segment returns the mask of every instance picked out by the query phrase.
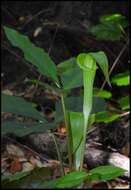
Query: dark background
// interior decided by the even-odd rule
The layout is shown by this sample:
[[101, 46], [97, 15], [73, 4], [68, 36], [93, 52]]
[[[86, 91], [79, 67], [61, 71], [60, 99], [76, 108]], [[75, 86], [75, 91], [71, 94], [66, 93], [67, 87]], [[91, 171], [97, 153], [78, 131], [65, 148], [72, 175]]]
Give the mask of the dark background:
[[[124, 0], [122, 1], [3, 1], [1, 9], [2, 11], [2, 26], [4, 25], [12, 27], [29, 36], [31, 40], [39, 46], [44, 48], [49, 53], [52, 58], [57, 64], [61, 61], [77, 55], [81, 52], [86, 51], [92, 51], [103, 50], [107, 55], [111, 66], [118, 55], [123, 46], [124, 46], [125, 42], [121, 41], [117, 42], [101, 41], [96, 40], [93, 36], [89, 36], [86, 30], [91, 26], [98, 23], [100, 15], [115, 13], [120, 13], [126, 16], [129, 21], [129, 1]], [[24, 62], [22, 58], [22, 54], [19, 50], [12, 48], [12, 47], [5, 37], [5, 36], [2, 30], [2, 80], [4, 85], [17, 80], [21, 80], [24, 72], [24, 78], [26, 75], [30, 77], [35, 74], [33, 68], [32, 70], [30, 64], [28, 68], [28, 63]], [[119, 61], [113, 72], [113, 74], [129, 69], [129, 53], [127, 49], [122, 56]], [[42, 30], [37, 37], [34, 37], [34, 33], [38, 27], [42, 27], [43, 23], [46, 23], [45, 27]], [[97, 83], [104, 79], [99, 78], [99, 73], [98, 75]]]

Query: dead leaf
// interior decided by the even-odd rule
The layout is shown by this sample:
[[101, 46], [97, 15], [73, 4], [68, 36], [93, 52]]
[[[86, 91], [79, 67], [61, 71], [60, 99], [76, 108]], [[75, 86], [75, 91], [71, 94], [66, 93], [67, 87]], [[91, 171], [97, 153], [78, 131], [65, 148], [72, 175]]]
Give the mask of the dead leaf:
[[43, 165], [40, 160], [38, 160], [32, 156], [31, 156], [29, 160], [31, 164], [35, 167], [43, 167]]
[[7, 89], [3, 90], [2, 89], [2, 93], [3, 93], [7, 95], [13, 95], [13, 92], [11, 90]]
[[8, 154], [11, 155], [18, 157], [24, 157], [24, 152], [17, 146], [12, 144], [8, 144], [6, 147]]
[[14, 158], [16, 159], [12, 161], [11, 164], [10, 168], [10, 172], [13, 173], [13, 174], [22, 170], [22, 165], [20, 161], [19, 162], [19, 158]]
[[34, 169], [34, 167], [31, 163], [27, 162], [25, 163], [23, 163], [23, 168], [22, 172], [30, 171]]

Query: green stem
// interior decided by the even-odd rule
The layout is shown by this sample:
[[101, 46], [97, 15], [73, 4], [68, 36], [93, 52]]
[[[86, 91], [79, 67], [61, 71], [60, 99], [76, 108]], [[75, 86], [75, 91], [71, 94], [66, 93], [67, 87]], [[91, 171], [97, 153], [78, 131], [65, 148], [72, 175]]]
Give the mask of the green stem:
[[65, 123], [67, 134], [67, 144], [68, 152], [69, 166], [70, 170], [72, 170], [72, 143], [71, 132], [70, 127], [68, 121], [68, 116], [65, 105], [64, 98], [63, 94], [61, 92], [61, 100], [62, 106], [64, 117]]
[[62, 160], [61, 155], [59, 150], [58, 145], [56, 141], [56, 139], [53, 133], [51, 133], [53, 139], [55, 144], [58, 157], [59, 161], [60, 161], [61, 175], [64, 176], [65, 174]]

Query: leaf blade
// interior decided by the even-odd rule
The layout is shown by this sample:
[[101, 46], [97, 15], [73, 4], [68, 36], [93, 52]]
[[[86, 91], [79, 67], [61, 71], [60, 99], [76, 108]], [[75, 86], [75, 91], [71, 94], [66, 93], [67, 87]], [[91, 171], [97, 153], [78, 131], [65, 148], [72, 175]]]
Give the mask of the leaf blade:
[[9, 112], [19, 115], [21, 115], [34, 118], [35, 119], [41, 120], [41, 121], [45, 122], [45, 120], [43, 116], [33, 107], [31, 103], [24, 100], [23, 98], [9, 95], [7, 95], [3, 93], [2, 94], [2, 112]]
[[128, 70], [127, 72], [116, 74], [118, 75], [113, 76], [111, 80], [112, 84], [114, 84], [118, 86], [128, 86], [130, 83], [130, 76]]
[[100, 52], [92, 53], [91, 54], [96, 61], [99, 65], [104, 75], [106, 80], [109, 85], [110, 87], [111, 85], [109, 77], [109, 71], [108, 73], [109, 67], [108, 60], [106, 54], [102, 51], [98, 51]]
[[70, 124], [71, 128], [72, 140], [73, 144], [73, 148], [72, 153], [74, 157], [74, 165], [76, 170], [79, 170], [81, 159], [82, 143], [84, 127], [84, 118], [82, 113], [80, 112], [69, 112]]
[[8, 39], [12, 44], [14, 46], [19, 48], [23, 51], [25, 59], [30, 62], [37, 67], [38, 71], [43, 75], [47, 75], [45, 76], [50, 77], [54, 80], [58, 82], [57, 74], [57, 70], [56, 67], [54, 63], [47, 53], [42, 49], [36, 46], [31, 42], [27, 36], [21, 34], [15, 30], [11, 28], [4, 26], [5, 33]]
[[20, 137], [31, 134], [31, 133], [44, 132], [53, 128], [55, 128], [55, 125], [53, 124], [47, 123], [45, 124], [36, 122], [31, 124], [23, 123], [19, 123], [15, 121], [5, 121], [3, 122], [2, 123], [2, 135], [5, 135], [9, 133], [12, 133]]
[[74, 172], [72, 172], [64, 176], [54, 180], [55, 181], [51, 181], [44, 184], [43, 182], [40, 186], [40, 188], [68, 188], [75, 187], [81, 184], [85, 178], [86, 176], [87, 178], [87, 173], [83, 171], [80, 172], [76, 171]]
[[89, 175], [88, 178], [90, 181], [97, 180], [102, 180], [100, 181], [105, 180], [109, 180], [117, 178], [117, 177], [122, 175], [125, 171], [124, 169], [110, 165], [106, 165], [104, 166], [100, 166], [89, 171]]

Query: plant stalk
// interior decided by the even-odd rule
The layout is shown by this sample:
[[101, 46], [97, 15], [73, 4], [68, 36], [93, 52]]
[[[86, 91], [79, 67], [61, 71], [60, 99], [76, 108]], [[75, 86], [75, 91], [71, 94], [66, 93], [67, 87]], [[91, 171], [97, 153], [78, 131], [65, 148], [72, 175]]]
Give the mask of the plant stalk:
[[59, 149], [55, 136], [53, 133], [51, 133], [53, 140], [55, 144], [58, 157], [58, 158], [60, 162], [61, 175], [64, 176], [65, 174], [63, 164], [61, 155]]
[[84, 90], [84, 99], [83, 108], [84, 120], [84, 124], [83, 139], [81, 156], [80, 171], [83, 169], [84, 155], [85, 146], [86, 142], [86, 136], [88, 125], [89, 118], [92, 107], [93, 93], [93, 86], [96, 70], [86, 69], [88, 70], [83, 70], [83, 74]]
[[68, 116], [65, 105], [63, 93], [61, 93], [61, 100], [62, 106], [64, 117], [65, 123], [67, 134], [67, 144], [68, 154], [69, 166], [71, 172], [72, 169], [72, 141], [71, 132], [68, 120]]

